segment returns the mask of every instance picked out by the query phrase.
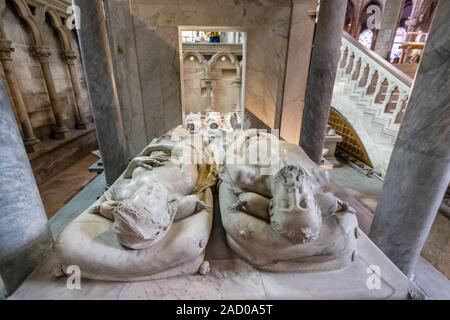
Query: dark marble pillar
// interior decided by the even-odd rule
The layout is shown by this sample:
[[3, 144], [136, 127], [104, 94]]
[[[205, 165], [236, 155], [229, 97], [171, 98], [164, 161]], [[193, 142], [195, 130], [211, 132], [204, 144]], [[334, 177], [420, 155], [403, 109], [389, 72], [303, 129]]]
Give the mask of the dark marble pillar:
[[370, 236], [383, 252], [409, 277], [413, 279], [415, 267], [447, 188], [450, 181], [450, 90], [450, 35], [448, 31], [450, 27], [450, 1], [439, 1], [426, 48], [412, 90], [410, 99], [391, 159], [370, 234]]
[[389, 59], [395, 36], [399, 21], [403, 8], [404, 4], [404, 0], [388, 0], [386, 2], [381, 22], [381, 28], [377, 37], [375, 47], [375, 52], [382, 56], [384, 59]]
[[82, 57], [85, 70], [87, 83], [92, 105], [93, 115], [100, 149], [105, 170], [107, 184], [112, 184], [126, 168], [129, 156], [124, 129], [122, 116], [120, 110], [121, 107], [118, 92], [117, 83], [114, 72], [110, 48], [110, 44], [107, 32], [103, 8], [101, 0], [74, 0], [74, 4], [80, 7], [81, 15], [81, 29], [78, 31]]
[[307, 86], [301, 131], [301, 146], [312, 160], [317, 163], [320, 163], [324, 144], [337, 68], [340, 55], [341, 41], [347, 5], [347, 0], [322, 0], [321, 2], [315, 34], [310, 67]]
[[47, 219], [40, 196], [20, 133], [16, 123], [15, 117], [3, 84], [0, 81], [0, 220], [0, 281], [0, 295], [11, 294], [46, 255], [50, 247], [52, 239], [47, 223]]

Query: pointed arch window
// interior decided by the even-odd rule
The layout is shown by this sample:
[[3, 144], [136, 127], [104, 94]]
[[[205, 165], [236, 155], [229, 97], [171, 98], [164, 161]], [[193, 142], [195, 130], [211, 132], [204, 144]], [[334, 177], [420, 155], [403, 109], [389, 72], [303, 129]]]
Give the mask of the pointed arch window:
[[397, 28], [396, 33], [394, 40], [393, 46], [391, 51], [390, 60], [392, 61], [396, 61], [401, 58], [402, 49], [400, 49], [400, 47], [406, 40], [407, 36], [407, 32], [406, 28], [402, 27], [398, 27], [400, 28]]
[[373, 37], [374, 36], [372, 30], [367, 29], [361, 33], [358, 39], [358, 42], [362, 44], [365, 47], [370, 50], [372, 45]]

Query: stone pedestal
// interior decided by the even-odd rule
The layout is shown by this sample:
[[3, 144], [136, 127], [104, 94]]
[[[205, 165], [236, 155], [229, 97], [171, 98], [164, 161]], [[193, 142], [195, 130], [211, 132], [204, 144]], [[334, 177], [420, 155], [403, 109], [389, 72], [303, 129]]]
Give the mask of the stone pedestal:
[[343, 137], [338, 135], [335, 133], [328, 133], [325, 138], [325, 142], [324, 147], [327, 151], [326, 155], [324, 157], [326, 161], [330, 163], [334, 167], [339, 167], [342, 165], [336, 160], [335, 156], [337, 144], [343, 141]]
[[342, 33], [346, 11], [347, 4], [347, 0], [334, 0], [332, 1], [322, 1], [320, 7], [316, 31], [306, 92], [305, 106], [302, 123], [301, 134], [301, 146], [310, 158], [319, 165], [321, 159], [325, 138], [336, 75], [341, 46]]
[[0, 82], [0, 216], [0, 277], [3, 282], [7, 294], [11, 294], [46, 255], [51, 241], [51, 236], [47, 224], [47, 219], [37, 187], [31, 169], [21, 136], [16, 124], [14, 115], [3, 85]]
[[[350, 268], [330, 272], [284, 273], [276, 273], [260, 271], [236, 257], [226, 245], [225, 234], [221, 221], [217, 196], [214, 200], [214, 211], [213, 230], [206, 248], [206, 258], [210, 263], [211, 271], [205, 275], [198, 274], [165, 279], [123, 283], [91, 280], [81, 280], [81, 290], [67, 290], [66, 284], [67, 278], [54, 279], [51, 274], [52, 268], [59, 262], [55, 255], [51, 255], [27, 280], [10, 299], [16, 300], [27, 299], [60, 299], [64, 300], [91, 299], [100, 300], [104, 299], [131, 300], [183, 299], [250, 300], [274, 299], [278, 300], [303, 299], [307, 300], [318, 299], [332, 300], [349, 299], [355, 300], [374, 299], [391, 299], [395, 300], [417, 298], [424, 298], [423, 293], [408, 280], [363, 233], [359, 233], [358, 248], [359, 256]], [[381, 277], [377, 277], [377, 270]]]
[[418, 71], [404, 119], [394, 148], [370, 234], [371, 238], [400, 269], [411, 278], [414, 276], [414, 270], [419, 257], [441, 203], [450, 180], [450, 92], [447, 88], [450, 81], [450, 35], [448, 31], [450, 27], [450, 1], [440, 1], [437, 8], [426, 48]]

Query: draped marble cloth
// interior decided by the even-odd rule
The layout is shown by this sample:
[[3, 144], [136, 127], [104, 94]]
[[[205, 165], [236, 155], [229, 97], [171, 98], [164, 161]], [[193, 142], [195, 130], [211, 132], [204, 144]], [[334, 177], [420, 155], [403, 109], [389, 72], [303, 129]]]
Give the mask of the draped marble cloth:
[[218, 174], [218, 170], [216, 165], [206, 164], [200, 164], [197, 166], [198, 170], [198, 178], [196, 186], [194, 188], [193, 193], [196, 194], [204, 192], [207, 189], [215, 185], [217, 180]]

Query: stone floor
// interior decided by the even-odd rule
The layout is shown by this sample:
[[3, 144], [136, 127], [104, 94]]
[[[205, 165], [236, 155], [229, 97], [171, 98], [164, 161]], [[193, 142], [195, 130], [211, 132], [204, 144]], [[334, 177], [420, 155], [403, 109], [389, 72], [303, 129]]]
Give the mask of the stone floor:
[[[376, 208], [379, 195], [381, 191], [383, 182], [379, 179], [375, 177], [370, 177], [366, 176], [356, 169], [344, 163], [342, 167], [335, 168], [330, 172], [333, 180], [342, 187], [350, 195], [354, 197], [364, 204], [367, 209], [373, 213]], [[434, 223], [427, 242], [421, 255], [437, 269], [441, 272], [448, 278], [450, 278], [450, 220], [441, 214], [438, 214]]]
[[98, 175], [95, 173], [90, 173], [87, 168], [99, 159], [91, 153], [78, 161], [69, 167], [38, 186], [48, 218], [52, 217], [62, 208], [91, 181]]

